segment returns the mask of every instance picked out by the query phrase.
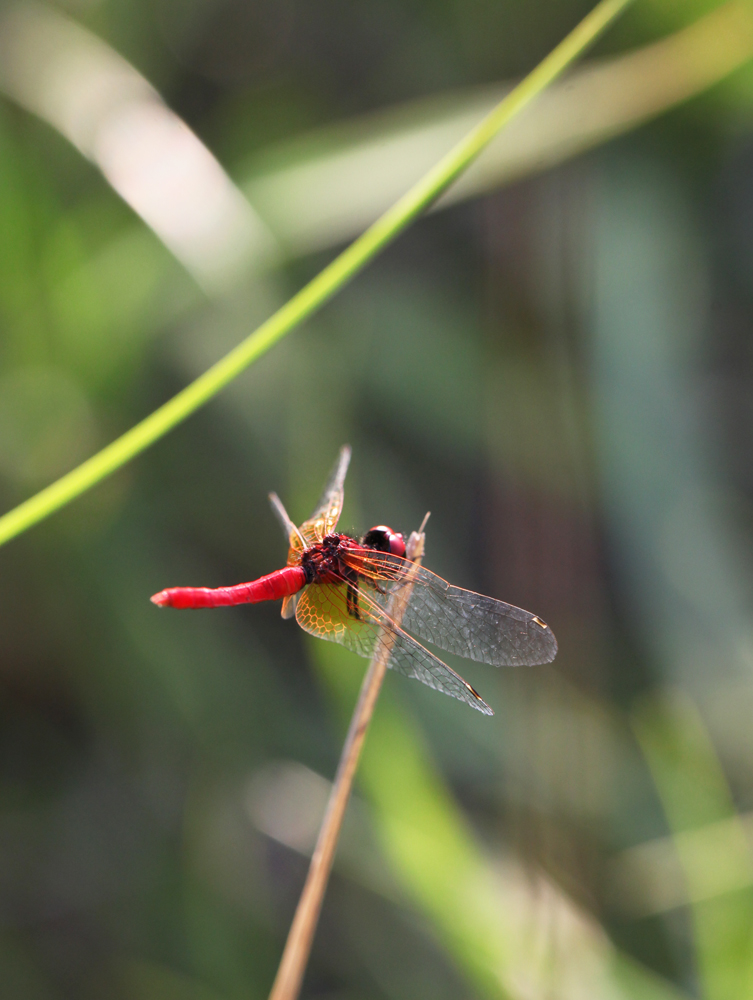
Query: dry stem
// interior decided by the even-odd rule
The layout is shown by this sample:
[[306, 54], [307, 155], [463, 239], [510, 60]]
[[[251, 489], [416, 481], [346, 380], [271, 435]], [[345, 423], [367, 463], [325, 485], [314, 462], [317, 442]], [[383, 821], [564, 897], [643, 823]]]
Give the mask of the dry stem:
[[[294, 1000], [298, 997], [320, 912], [327, 883], [361, 751], [391, 654], [394, 636], [391, 630], [383, 629], [380, 642], [364, 678], [342, 752], [337, 772], [307, 876], [290, 930], [269, 1000]], [[392, 597], [388, 614], [396, 624], [400, 624], [412, 591], [411, 576], [406, 583]], [[411, 534], [406, 555], [418, 566], [423, 556], [425, 537], [423, 533], [425, 518], [420, 530]]]

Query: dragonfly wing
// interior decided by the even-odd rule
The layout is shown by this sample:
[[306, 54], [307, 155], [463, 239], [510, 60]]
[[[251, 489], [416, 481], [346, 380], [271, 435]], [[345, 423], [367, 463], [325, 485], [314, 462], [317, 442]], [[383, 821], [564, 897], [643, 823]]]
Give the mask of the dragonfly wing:
[[290, 518], [284, 506], [276, 493], [272, 492], [268, 496], [273, 512], [277, 518], [282, 528], [291, 551], [298, 553], [302, 552], [303, 544], [301, 536], [297, 528]]
[[341, 449], [337, 460], [324, 491], [315, 510], [309, 519], [301, 526], [300, 531], [308, 545], [317, 543], [334, 530], [341, 514], [344, 497], [344, 483], [351, 456], [351, 446], [345, 445]]
[[349, 589], [346, 583], [334, 584], [313, 584], [301, 593], [295, 617], [304, 630], [318, 637], [338, 642], [359, 655], [370, 658], [381, 648], [388, 648], [390, 655], [388, 666], [408, 677], [416, 679], [430, 687], [457, 699], [488, 715], [492, 715], [493, 711], [466, 681], [387, 618], [385, 612], [364, 593], [354, 588]]
[[406, 676], [418, 680], [429, 687], [462, 701], [486, 715], [494, 715], [493, 710], [478, 694], [473, 687], [442, 661], [401, 630], [395, 634], [395, 639], [388, 666]]
[[337, 460], [331, 472], [329, 479], [318, 504], [312, 516], [313, 519], [323, 514], [338, 518], [342, 508], [344, 484], [351, 458], [352, 451], [349, 445], [343, 445], [340, 450]]
[[525, 610], [490, 597], [450, 585], [429, 571], [419, 567], [417, 580], [404, 619], [405, 626], [424, 639], [446, 650], [479, 662], [495, 665], [534, 665], [551, 662], [557, 654], [557, 643], [553, 631], [537, 616]]
[[353, 594], [349, 597], [347, 583], [317, 583], [309, 585], [301, 592], [296, 611], [296, 620], [304, 630], [320, 638], [338, 642], [357, 654], [368, 658], [372, 656], [375, 648], [375, 622], [358, 607], [359, 619], [353, 613]]
[[[533, 665], [551, 662], [557, 653], [557, 643], [553, 632], [538, 616], [507, 603], [451, 585], [420, 565], [412, 570], [413, 591], [402, 621], [405, 628], [442, 649], [473, 660], [494, 665]], [[403, 585], [410, 563], [395, 556], [361, 549], [348, 556], [348, 564], [368, 579], [378, 583], [383, 593], [369, 588], [369, 594], [378, 605], [385, 607], [392, 593]]]
[[300, 598], [300, 590], [298, 593], [285, 597], [282, 602], [281, 615], [283, 619], [290, 619], [295, 615], [299, 598]]

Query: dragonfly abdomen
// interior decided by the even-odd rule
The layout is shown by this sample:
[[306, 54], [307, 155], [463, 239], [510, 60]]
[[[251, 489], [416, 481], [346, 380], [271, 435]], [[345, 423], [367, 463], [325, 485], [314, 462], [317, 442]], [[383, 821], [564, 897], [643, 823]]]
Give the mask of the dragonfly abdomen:
[[274, 600], [293, 595], [302, 589], [308, 581], [305, 570], [300, 566], [289, 566], [250, 582], [219, 588], [189, 587], [179, 587], [166, 589], [152, 596], [151, 601], [160, 606], [184, 609], [193, 609], [234, 605]]

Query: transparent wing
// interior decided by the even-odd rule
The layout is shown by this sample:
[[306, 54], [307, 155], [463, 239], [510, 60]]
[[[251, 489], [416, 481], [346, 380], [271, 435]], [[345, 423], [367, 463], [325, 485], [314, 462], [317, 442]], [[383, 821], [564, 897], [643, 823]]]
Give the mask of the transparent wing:
[[[351, 456], [350, 446], [346, 445], [341, 448], [339, 456], [320, 501], [311, 517], [299, 528], [294, 524], [276, 493], [270, 493], [268, 497], [274, 513], [281, 525], [289, 546], [287, 565], [298, 565], [306, 548], [319, 542], [335, 528], [341, 512], [344, 496], [344, 482]], [[292, 617], [295, 605], [289, 598], [283, 602], [283, 617]]]
[[342, 510], [344, 495], [344, 483], [351, 456], [351, 447], [345, 444], [341, 449], [337, 460], [321, 498], [315, 510], [309, 519], [301, 525], [300, 530], [307, 546], [321, 541], [325, 536], [333, 531], [337, 524]]
[[295, 614], [298, 602], [300, 596], [300, 592], [283, 598], [281, 613], [281, 617], [284, 619], [291, 619]]
[[[304, 630], [319, 637], [340, 643], [357, 654], [370, 659], [382, 643], [391, 644], [389, 667], [430, 687], [457, 699], [488, 715], [494, 714], [491, 709], [467, 682], [390, 620], [384, 611], [361, 590], [340, 584], [312, 584], [303, 591], [298, 602], [296, 619]], [[389, 631], [391, 640], [385, 639]]]
[[[289, 546], [287, 565], [296, 565], [300, 563], [304, 548], [304, 543], [300, 531], [291, 520], [277, 494], [273, 492], [268, 495], [272, 509], [281, 525]], [[293, 617], [297, 601], [297, 595], [292, 595], [284, 598], [282, 603], [281, 614], [284, 620]]]
[[[494, 665], [534, 665], [551, 662], [557, 653], [557, 643], [553, 632], [538, 616], [507, 603], [451, 585], [420, 565], [414, 569], [412, 594], [402, 620], [403, 626], [423, 639], [445, 650], [476, 661]], [[379, 589], [369, 586], [369, 596], [378, 606], [385, 608], [392, 593], [404, 584], [407, 571], [413, 564], [398, 557], [364, 548], [355, 548], [346, 554], [345, 561], [362, 576], [379, 584]]]
[[290, 518], [284, 506], [276, 493], [271, 492], [268, 496], [272, 509], [280, 524], [289, 546], [301, 545], [300, 536], [297, 528]]

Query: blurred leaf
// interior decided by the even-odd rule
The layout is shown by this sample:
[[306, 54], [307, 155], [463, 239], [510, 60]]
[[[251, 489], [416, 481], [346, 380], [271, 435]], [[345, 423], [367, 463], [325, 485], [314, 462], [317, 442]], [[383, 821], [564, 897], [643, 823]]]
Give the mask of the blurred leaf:
[[113, 187], [184, 265], [200, 286], [215, 294], [233, 284], [253, 261], [267, 263], [277, 255], [274, 240], [211, 153], [181, 119], [166, 107], [155, 90], [125, 59], [90, 32], [50, 6], [22, 1], [6, 5], [0, 16], [0, 90], [60, 131], [83, 155], [94, 161]]
[[[728, 845], [738, 840], [740, 825], [746, 835], [749, 853], [753, 845], [753, 814], [734, 816], [692, 829], [676, 832], [673, 837], [659, 838], [636, 845], [622, 852], [611, 864], [611, 878], [614, 888], [614, 902], [622, 911], [634, 917], [662, 913], [674, 908], [750, 886], [753, 879], [753, 866], [741, 864], [739, 851], [728, 852]], [[686, 880], [677, 856], [682, 855], [688, 868], [695, 873], [692, 885]]]
[[[635, 711], [633, 721], [635, 732], [650, 769], [669, 824], [688, 887], [696, 936], [697, 958], [704, 996], [711, 1000], [749, 996], [753, 988], [753, 877], [753, 861], [743, 827], [737, 815], [725, 777], [700, 715], [691, 700], [674, 690], [668, 695], [645, 700]], [[715, 899], [704, 899], [707, 884], [714, 876], [704, 868], [711, 862], [721, 869], [720, 878], [733, 877], [735, 884], [749, 886]], [[699, 854], [684, 832], [716, 823], [716, 852]]]
[[[358, 778], [373, 805], [376, 828], [385, 853], [412, 899], [432, 919], [445, 946], [478, 990], [490, 998], [548, 997], [553, 990], [560, 999], [598, 995], [602, 1000], [635, 997], [669, 1000], [680, 996], [673, 988], [615, 951], [599, 927], [542, 878], [515, 876], [505, 864], [494, 863], [481, 848], [433, 764], [417, 728], [389, 690], [391, 684], [404, 681], [388, 675], [364, 750]], [[331, 642], [309, 642], [313, 661], [343, 716], [355, 702], [360, 677], [359, 660]], [[542, 942], [540, 936], [547, 925], [558, 928], [554, 937]]]
[[172, 260], [148, 230], [132, 227], [116, 234], [96, 250], [86, 246], [77, 220], [68, 215], [50, 233], [44, 256], [44, 272], [49, 284], [49, 309], [54, 328], [57, 355], [94, 389], [127, 381], [133, 362], [141, 359], [143, 350], [158, 329], [161, 309], [159, 301]]
[[[182, 206], [184, 234], [158, 208], [181, 178], [157, 192], [142, 192], [123, 170], [114, 171], [93, 140], [97, 130], [114, 130], [123, 99], [144, 104], [143, 113], [162, 105], [148, 82], [102, 41], [52, 11], [19, 4], [6, 16], [0, 89], [48, 121], [101, 166], [110, 181], [207, 289], [223, 292], [242, 275], [243, 267], [266, 267], [277, 255], [270, 235], [239, 201], [233, 224], [244, 232], [219, 232], [230, 223], [217, 217], [215, 236], [192, 232], [186, 219], [194, 214], [196, 203], [222, 200], [210, 185], [212, 170], [196, 171], [189, 202]], [[642, 123], [724, 79], [753, 56], [753, 12], [744, 0], [733, 0], [720, 6], [707, 0], [692, 5], [654, 0], [667, 29], [695, 21], [672, 36], [637, 51], [575, 70], [564, 83], [554, 86], [505, 131], [440, 201], [446, 205], [546, 168]], [[256, 156], [243, 188], [289, 253], [300, 255], [350, 239], [369, 225], [483, 117], [512, 86], [503, 84], [468, 94], [444, 94], [329, 128]], [[130, 143], [158, 137], [129, 121]], [[90, 94], [105, 87], [101, 107], [91, 105]], [[134, 160], [130, 168], [139, 176], [155, 172]], [[211, 256], [212, 238], [223, 244]]]
[[[246, 170], [251, 174], [242, 187], [290, 252], [300, 254], [346, 241], [371, 222], [498, 101], [511, 85], [502, 83], [499, 87], [426, 99], [321, 130], [258, 155]], [[497, 137], [468, 170], [439, 201], [440, 206], [450, 205], [548, 168], [643, 123], [714, 85], [753, 57], [753, 8], [744, 0], [734, 0], [718, 7], [698, 22], [657, 43], [610, 60], [598, 60], [569, 72], [567, 80], [554, 85]]]
[[79, 387], [64, 371], [55, 368], [25, 367], [11, 370], [0, 376], [0, 472], [23, 486], [38, 485], [59, 474], [90, 452], [97, 440], [97, 428], [91, 408]]
[[49, 363], [48, 321], [38, 275], [41, 234], [54, 218], [52, 194], [30, 158], [17, 140], [1, 115], [0, 120], [0, 246], [0, 318], [5, 328], [2, 347], [4, 363]]

